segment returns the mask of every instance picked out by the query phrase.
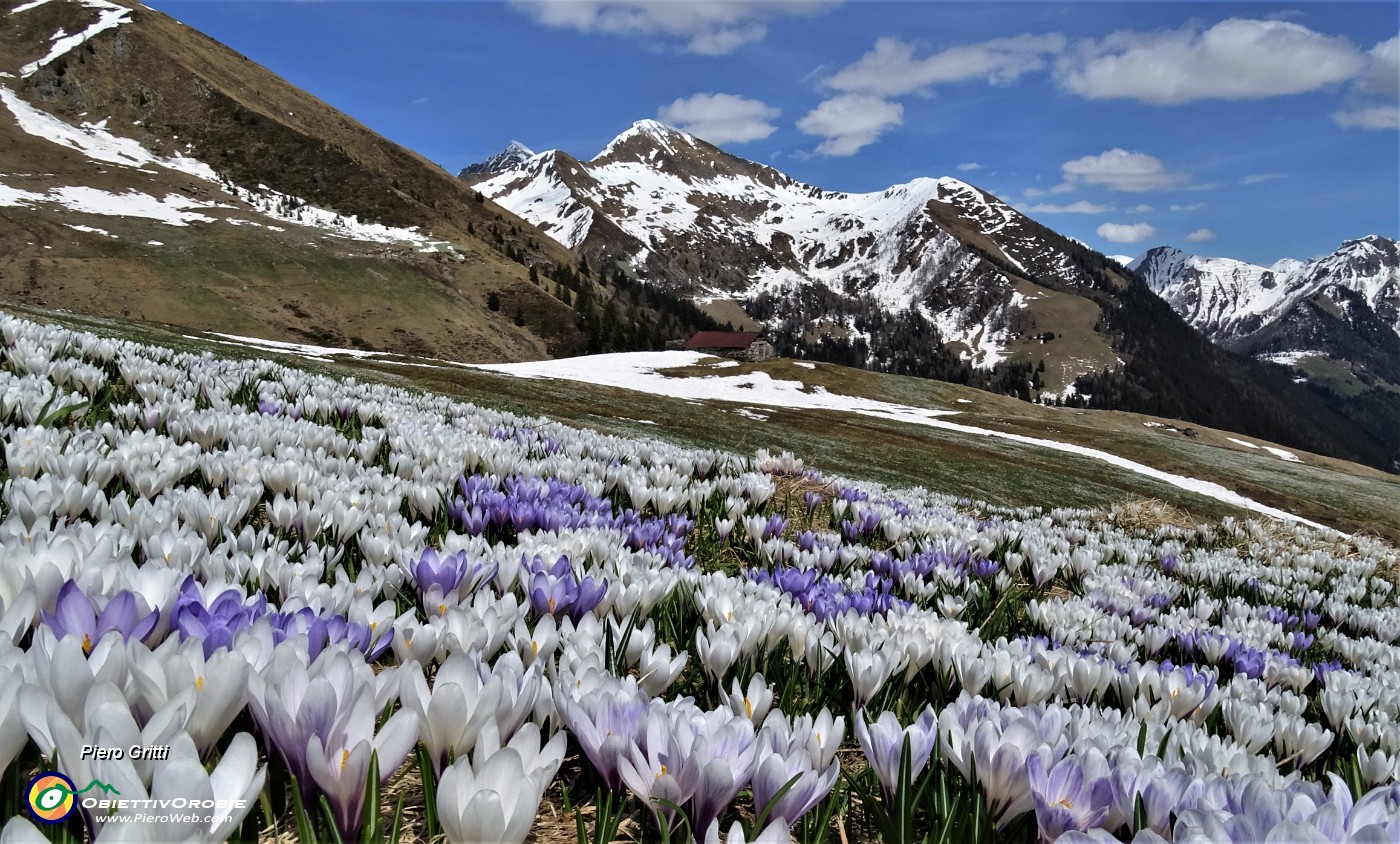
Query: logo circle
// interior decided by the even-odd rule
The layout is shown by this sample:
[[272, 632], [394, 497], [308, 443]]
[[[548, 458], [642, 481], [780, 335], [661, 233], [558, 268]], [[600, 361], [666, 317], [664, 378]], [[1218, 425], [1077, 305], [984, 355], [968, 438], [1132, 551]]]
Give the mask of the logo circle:
[[48, 771], [35, 776], [30, 782], [25, 792], [30, 813], [42, 823], [55, 824], [63, 821], [73, 812], [76, 805], [75, 785], [68, 777], [58, 772]]

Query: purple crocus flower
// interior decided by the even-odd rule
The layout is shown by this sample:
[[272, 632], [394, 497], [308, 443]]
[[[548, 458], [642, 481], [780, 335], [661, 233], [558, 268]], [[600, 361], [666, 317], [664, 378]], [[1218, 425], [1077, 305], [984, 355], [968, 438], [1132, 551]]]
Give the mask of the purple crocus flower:
[[261, 592], [247, 600], [237, 588], [226, 589], [206, 605], [195, 578], [191, 575], [183, 582], [172, 613], [171, 627], [180, 633], [182, 641], [192, 636], [202, 639], [206, 660], [220, 647], [231, 647], [235, 635], [266, 614], [268, 610], [267, 598]]
[[785, 532], [788, 525], [788, 519], [776, 514], [769, 518], [763, 529], [762, 538], [765, 540], [780, 536]]
[[996, 561], [984, 558], [979, 558], [972, 561], [970, 567], [971, 573], [975, 576], [982, 578], [989, 578], [995, 576], [1000, 570], [1000, 566]]
[[904, 741], [907, 735], [910, 745], [910, 781], [916, 780], [928, 762], [938, 738], [938, 716], [932, 706], [927, 706], [916, 721], [907, 727], [901, 727], [895, 714], [887, 711], [881, 714], [876, 722], [867, 723], [864, 709], [859, 711], [854, 719], [855, 732], [866, 759], [874, 770], [883, 788], [887, 801], [895, 800]]
[[705, 719], [703, 730], [690, 747], [685, 765], [697, 768], [696, 786], [691, 800], [689, 818], [695, 829], [707, 829], [748, 783], [757, 766], [759, 749], [752, 723], [743, 717], [729, 717], [727, 712], [719, 711]]
[[596, 580], [590, 576], [578, 581], [568, 567], [568, 558], [560, 558], [563, 568], [557, 565], [549, 571], [561, 571], [557, 574], [537, 571], [532, 578], [529, 594], [532, 609], [538, 614], [546, 614], [558, 617], [565, 613], [577, 623], [601, 602], [607, 590], [607, 580]]
[[[839, 775], [839, 764], [834, 763], [821, 772], [813, 768], [811, 757], [804, 748], [794, 748], [785, 753], [771, 751], [762, 757], [751, 782], [755, 812], [760, 812], [766, 807], [769, 811], [769, 818], [791, 826], [829, 794]], [[775, 800], [775, 795], [795, 777], [799, 778], [783, 796]]]
[[468, 563], [466, 551], [443, 555], [431, 548], [426, 548], [415, 563], [410, 564], [412, 576], [420, 591], [426, 592], [435, 585], [445, 594], [457, 588], [466, 573]]
[[41, 610], [41, 620], [51, 628], [57, 638], [81, 635], [84, 653], [90, 653], [94, 645], [109, 632], [117, 632], [126, 640], [144, 641], [154, 629], [159, 619], [159, 611], [155, 610], [139, 620], [135, 596], [128, 590], [123, 590], [111, 598], [99, 614], [92, 602], [74, 580], [68, 580], [60, 589], [53, 615]]
[[634, 747], [644, 729], [648, 708], [648, 697], [633, 685], [628, 686], [618, 682], [616, 687], [593, 689], [575, 698], [563, 685], [557, 686], [554, 694], [556, 711], [571, 735], [575, 737], [610, 791], [619, 792], [623, 786], [619, 771], [619, 758], [628, 754]]
[[268, 619], [271, 624], [274, 644], [299, 635], [307, 635], [308, 656], [314, 661], [327, 645], [343, 643], [365, 655], [366, 661], [372, 663], [387, 650], [393, 639], [394, 631], [392, 626], [388, 626], [376, 636], [369, 626], [358, 622], [351, 621], [340, 615], [318, 615], [313, 609], [305, 607], [294, 612], [269, 614]]
[[1054, 841], [1066, 832], [1073, 830], [1082, 831], [1100, 824], [1108, 815], [1113, 803], [1112, 785], [1108, 777], [1091, 777], [1077, 758], [1068, 756], [1051, 766], [1042, 755], [1033, 753], [1026, 758], [1026, 769], [1038, 826], [1043, 841]]

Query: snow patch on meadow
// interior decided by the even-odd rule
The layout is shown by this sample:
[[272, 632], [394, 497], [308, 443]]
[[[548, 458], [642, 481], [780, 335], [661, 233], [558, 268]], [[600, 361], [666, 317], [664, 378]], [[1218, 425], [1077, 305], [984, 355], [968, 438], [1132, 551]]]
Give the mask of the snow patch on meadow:
[[776, 380], [761, 372], [733, 376], [673, 377], [662, 374], [663, 370], [703, 364], [707, 357], [695, 352], [669, 351], [607, 354], [527, 363], [476, 365], [471, 367], [524, 378], [551, 378], [620, 388], [684, 399], [702, 399], [789, 408], [849, 412], [984, 437], [1006, 440], [1093, 459], [1206, 497], [1282, 520], [1318, 527], [1322, 525], [1256, 501], [1216, 483], [1166, 472], [1095, 448], [967, 425], [940, 418], [957, 412], [914, 407], [853, 396], [833, 394], [818, 386], [809, 389], [799, 381]]
[[1226, 437], [1232, 442], [1251, 449], [1264, 450], [1287, 462], [1304, 463], [1295, 453], [1280, 448], [1268, 446], [1261, 446], [1257, 444], [1233, 437]]

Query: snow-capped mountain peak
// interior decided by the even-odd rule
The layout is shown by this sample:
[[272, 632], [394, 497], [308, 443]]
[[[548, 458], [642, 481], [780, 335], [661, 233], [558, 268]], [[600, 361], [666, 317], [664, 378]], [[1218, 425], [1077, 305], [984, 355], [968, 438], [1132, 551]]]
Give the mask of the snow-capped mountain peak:
[[1375, 235], [1345, 242], [1335, 252], [1312, 260], [1281, 259], [1268, 268], [1230, 259], [1195, 256], [1169, 246], [1148, 251], [1130, 265], [1176, 312], [1214, 341], [1228, 348], [1272, 361], [1296, 364], [1304, 360], [1326, 358], [1363, 383], [1378, 380], [1400, 384], [1400, 252], [1395, 241]]
[[487, 175], [501, 172], [518, 166], [537, 154], [522, 143], [512, 140], [501, 152], [483, 161], [472, 164], [458, 172], [458, 177], [463, 178]]
[[696, 148], [699, 139], [685, 132], [652, 119], [638, 120], [611, 141], [590, 163], [596, 163], [641, 155], [650, 157], [658, 154], [677, 155]]
[[[877, 308], [888, 315], [914, 313], [937, 327], [942, 339], [962, 344], [972, 364], [988, 367], [1008, 357], [1010, 343], [1029, 344], [1028, 331], [1041, 298], [1019, 299], [1019, 286], [1039, 282], [1082, 285], [1087, 276], [1053, 245], [1060, 239], [986, 192], [956, 178], [920, 178], [868, 194], [830, 191], [801, 182], [768, 166], [740, 158], [694, 136], [652, 119], [633, 123], [587, 163], [561, 153], [543, 154], [476, 183], [477, 189], [600, 266], [620, 262], [645, 280], [702, 297], [788, 303], [816, 295], [843, 301], [850, 310]], [[842, 338], [860, 336], [853, 317], [812, 317]], [[1097, 360], [1075, 363], [1084, 370], [1117, 361], [1105, 343]]]
[[1265, 267], [1229, 258], [1197, 256], [1169, 246], [1151, 249], [1128, 266], [1190, 323], [1217, 342], [1234, 347], [1282, 317], [1301, 302], [1335, 284], [1360, 295], [1372, 309], [1400, 335], [1400, 282], [1396, 282], [1400, 258], [1395, 241], [1375, 235], [1345, 242], [1332, 254], [1308, 261], [1286, 258]]

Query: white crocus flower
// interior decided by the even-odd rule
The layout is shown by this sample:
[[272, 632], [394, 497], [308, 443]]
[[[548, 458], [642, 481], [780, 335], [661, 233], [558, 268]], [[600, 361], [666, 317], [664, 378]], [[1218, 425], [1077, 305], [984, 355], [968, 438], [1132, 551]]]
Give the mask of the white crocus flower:
[[422, 669], [415, 663], [406, 664], [401, 672], [399, 694], [402, 705], [419, 715], [421, 738], [436, 771], [441, 771], [451, 755], [462, 759], [475, 745], [484, 726], [495, 718], [505, 692], [504, 685], [498, 677], [484, 683], [478, 671], [478, 660], [465, 654], [456, 654], [449, 658], [438, 668], [430, 690]]
[[438, 782], [436, 798], [439, 820], [448, 840], [454, 844], [475, 844], [488, 841], [503, 844], [521, 844], [529, 834], [545, 790], [562, 761], [565, 744], [562, 732], [542, 748], [538, 728], [527, 724], [505, 748], [489, 748], [487, 744], [494, 744], [494, 734], [478, 750], [473, 759], [464, 757], [443, 770]]

